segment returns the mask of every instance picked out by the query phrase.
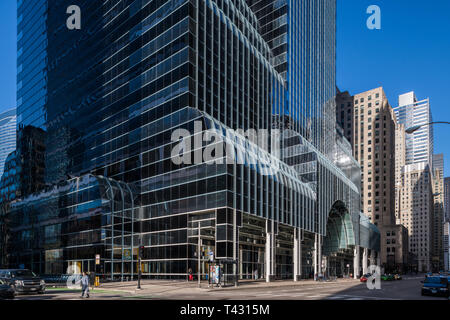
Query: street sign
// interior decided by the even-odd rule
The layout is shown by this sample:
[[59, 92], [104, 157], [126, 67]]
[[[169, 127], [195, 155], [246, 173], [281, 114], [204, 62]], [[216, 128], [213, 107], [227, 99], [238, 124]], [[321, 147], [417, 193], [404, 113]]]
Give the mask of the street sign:
[[100, 265], [100, 255], [98, 254], [96, 254], [95, 259], [95, 263], [96, 265]]
[[131, 249], [124, 249], [123, 254], [123, 260], [128, 260], [126, 261], [132, 260], [131, 251]]

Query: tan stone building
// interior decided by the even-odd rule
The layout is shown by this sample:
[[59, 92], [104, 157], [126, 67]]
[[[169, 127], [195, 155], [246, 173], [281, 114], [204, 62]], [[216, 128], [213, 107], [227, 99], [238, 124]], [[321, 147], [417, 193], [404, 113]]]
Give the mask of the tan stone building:
[[398, 224], [391, 227], [386, 227], [384, 231], [386, 240], [386, 257], [388, 266], [394, 266], [394, 268], [398, 270], [402, 270], [406, 271], [409, 261], [409, 241], [408, 230], [402, 224]]
[[379, 227], [381, 234], [381, 264], [387, 264], [387, 231], [395, 227], [395, 140], [396, 118], [382, 87], [351, 96], [348, 92], [339, 92], [336, 99], [337, 121], [342, 128], [346, 137], [352, 144], [354, 158], [360, 163], [362, 172], [361, 181], [361, 207], [363, 212], [368, 215], [372, 223]]
[[397, 224], [401, 224], [399, 217], [401, 208], [402, 210], [400, 199], [401, 195], [402, 177], [402, 173], [403, 169], [406, 164], [406, 139], [405, 126], [402, 124], [396, 124], [396, 128], [395, 133], [396, 133], [395, 140], [395, 215]]
[[443, 172], [440, 168], [434, 167], [433, 170], [432, 181], [433, 179], [433, 201], [434, 207], [433, 207], [432, 230], [432, 267], [433, 271], [437, 272], [444, 269], [444, 257], [443, 236], [444, 226], [444, 183]]
[[424, 272], [431, 271], [432, 244], [433, 212], [434, 203], [433, 196], [433, 176], [431, 172], [430, 167], [427, 162], [421, 162], [404, 166], [401, 176], [400, 209], [398, 219], [399, 222], [407, 228], [409, 240], [409, 251], [412, 252], [417, 259], [417, 266], [419, 271]]

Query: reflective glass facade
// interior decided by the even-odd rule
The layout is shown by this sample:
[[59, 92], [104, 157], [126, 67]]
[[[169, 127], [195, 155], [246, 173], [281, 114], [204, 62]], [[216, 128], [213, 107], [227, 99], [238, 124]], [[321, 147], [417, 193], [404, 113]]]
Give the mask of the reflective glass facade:
[[25, 126], [30, 125], [37, 127], [43, 127], [45, 123], [45, 107], [47, 92], [47, 47], [48, 43], [47, 38], [47, 16], [48, 0], [38, 0], [34, 1], [26, 0], [18, 0], [17, 3], [17, 92], [17, 125]]
[[8, 262], [12, 265], [22, 266], [43, 274], [65, 274], [67, 270], [79, 268], [78, 273], [85, 271], [95, 271], [95, 257], [98, 253], [101, 258], [101, 265], [96, 270], [106, 276], [113, 274], [130, 277], [137, 271], [132, 268], [133, 263], [134, 201], [134, 194], [129, 186], [106, 178], [87, 175], [82, 177], [70, 180], [47, 189], [39, 194], [27, 197], [17, 203], [13, 203], [9, 214], [10, 224], [8, 247]]
[[[250, 0], [161, 0], [81, 1], [82, 30], [72, 31], [65, 29], [65, 10], [72, 2], [64, 0], [51, 4], [45, 14], [47, 47], [45, 96], [45, 183], [53, 185], [88, 173], [132, 187], [137, 209], [134, 216], [133, 243], [125, 242], [132, 251], [130, 270], [135, 270], [136, 248], [140, 244], [144, 245], [143, 272], [145, 277], [185, 279], [190, 269], [207, 273], [209, 251], [225, 268], [224, 274], [231, 282], [235, 274], [242, 278], [250, 277], [256, 269], [261, 276], [286, 278], [302, 274], [305, 278], [320, 265], [320, 250], [310, 251], [314, 245], [321, 247], [326, 236], [330, 211], [336, 201], [343, 201], [354, 227], [351, 241], [347, 241], [342, 249], [346, 255], [360, 243], [359, 187], [354, 181], [360, 170], [353, 158], [340, 156], [351, 154], [336, 134], [334, 101], [335, 1], [289, 1], [286, 12], [289, 28], [280, 32], [282, 49], [278, 50], [267, 28], [273, 27]], [[212, 128], [228, 143], [222, 156], [209, 163], [196, 161], [198, 157], [212, 148], [201, 137]], [[190, 161], [177, 165], [173, 151], [180, 141], [171, 137], [176, 129], [186, 129], [192, 135], [188, 142], [192, 152], [182, 151]], [[270, 147], [264, 148], [249, 141], [238, 129], [267, 130]], [[95, 250], [59, 258], [64, 266], [71, 261], [89, 260]], [[229, 148], [244, 160], [227, 162]], [[103, 272], [107, 277], [118, 271], [127, 276], [132, 273], [113, 266], [113, 272]], [[46, 195], [42, 191], [37, 198], [27, 198], [27, 208]], [[278, 142], [282, 146], [280, 155], [275, 152], [272, 142]], [[270, 16], [276, 26], [285, 20]], [[16, 204], [16, 212], [26, 211], [24, 205]], [[279, 142], [274, 129], [283, 131]], [[277, 63], [286, 56], [286, 66]], [[125, 221], [120, 228], [129, 231]], [[69, 242], [71, 233], [63, 232]], [[61, 205], [55, 212], [65, 212]], [[110, 255], [105, 248], [101, 255]]]
[[12, 109], [7, 111], [0, 114], [0, 178], [4, 171], [5, 161], [9, 154], [15, 150], [16, 146], [16, 109]]
[[333, 100], [336, 94], [336, 0], [328, 0], [300, 1], [295, 0], [245, 0], [258, 18], [260, 33], [271, 48], [272, 54], [272, 64], [285, 80], [288, 93], [286, 98], [287, 102], [282, 114], [290, 118], [290, 127], [307, 139], [320, 151], [326, 155], [333, 141], [328, 138], [334, 134], [335, 110]]

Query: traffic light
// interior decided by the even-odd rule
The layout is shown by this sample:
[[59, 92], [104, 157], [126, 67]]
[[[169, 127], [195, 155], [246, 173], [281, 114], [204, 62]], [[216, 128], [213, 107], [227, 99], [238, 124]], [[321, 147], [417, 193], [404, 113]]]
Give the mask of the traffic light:
[[138, 255], [139, 253], [139, 258], [140, 258], [142, 259], [144, 255], [144, 246], [139, 246], [139, 250]]

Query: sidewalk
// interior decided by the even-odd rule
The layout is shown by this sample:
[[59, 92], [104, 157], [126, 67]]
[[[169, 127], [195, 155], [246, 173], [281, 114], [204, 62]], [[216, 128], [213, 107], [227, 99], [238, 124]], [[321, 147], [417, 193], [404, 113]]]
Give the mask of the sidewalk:
[[172, 292], [183, 292], [187, 291], [204, 292], [239, 290], [277, 288], [283, 288], [307, 286], [321, 286], [328, 285], [332, 286], [337, 284], [352, 283], [359, 283], [359, 280], [349, 279], [338, 279], [335, 281], [325, 281], [303, 280], [296, 282], [292, 280], [279, 280], [268, 283], [263, 280], [256, 281], [252, 280], [240, 280], [238, 287], [230, 286], [221, 288], [213, 287], [208, 287], [208, 282], [204, 281], [201, 284], [201, 288], [198, 288], [198, 282], [194, 281], [189, 282], [176, 280], [141, 280], [141, 290], [137, 290], [137, 281], [118, 282], [110, 283], [104, 283], [100, 285], [99, 290], [104, 290], [135, 294], [158, 294]]

